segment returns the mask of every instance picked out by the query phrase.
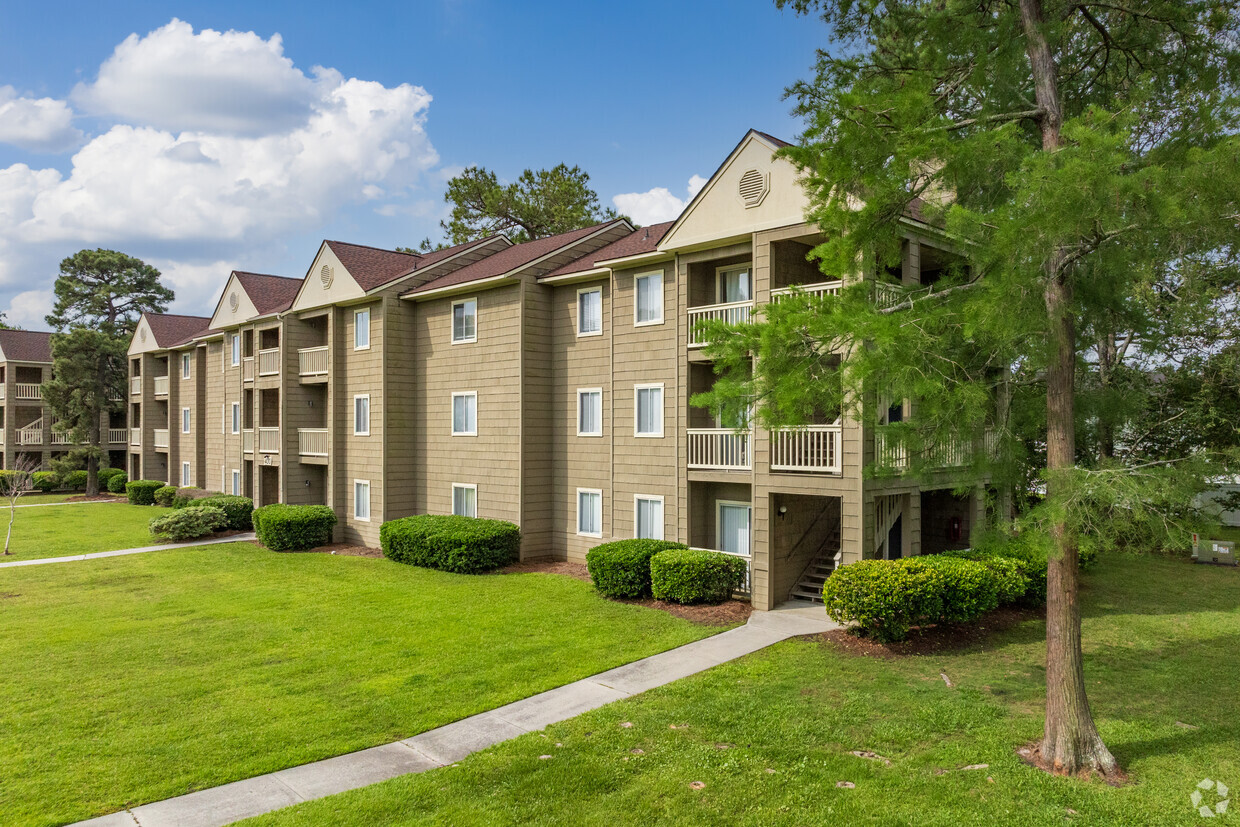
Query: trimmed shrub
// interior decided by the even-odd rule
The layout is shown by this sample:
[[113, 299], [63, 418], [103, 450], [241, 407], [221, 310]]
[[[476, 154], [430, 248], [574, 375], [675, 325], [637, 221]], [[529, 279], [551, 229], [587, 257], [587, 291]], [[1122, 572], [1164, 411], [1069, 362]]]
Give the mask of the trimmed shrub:
[[100, 467], [97, 473], [100, 490], [104, 491], [108, 490], [108, 485], [112, 478], [118, 475], [125, 475], [124, 469], [113, 467]]
[[183, 508], [195, 503], [196, 500], [214, 496], [216, 492], [210, 492], [195, 486], [187, 486], [177, 488], [172, 499], [172, 508]]
[[210, 505], [221, 508], [228, 518], [228, 528], [234, 530], [248, 531], [253, 527], [252, 516], [254, 508], [252, 499], [236, 495], [220, 494], [216, 494], [197, 500], [196, 505]]
[[110, 493], [117, 494], [123, 494], [127, 493], [128, 476], [123, 470], [119, 473], [114, 475], [108, 480], [107, 489]]
[[510, 522], [458, 516], [436, 515], [417, 515], [383, 523], [380, 529], [380, 542], [384, 554], [393, 561], [456, 573], [471, 574], [493, 570], [513, 562], [519, 555], [521, 537], [519, 527]]
[[[259, 541], [270, 550], [277, 551], [307, 550], [331, 542], [332, 531], [337, 521], [335, 513], [330, 507], [319, 505], [303, 505], [273, 504], [253, 510], [252, 521]], [[214, 497], [204, 502], [216, 502]]]
[[139, 505], [153, 505], [155, 501], [154, 496], [156, 491], [166, 485], [161, 481], [147, 480], [128, 481], [125, 490], [130, 504]]
[[165, 507], [172, 507], [174, 498], [178, 489], [174, 486], [166, 485], [155, 491], [153, 496], [156, 504]]
[[197, 506], [176, 510], [151, 520], [149, 526], [151, 533], [160, 539], [177, 542], [195, 539], [217, 532], [227, 526], [227, 517], [222, 509], [212, 506]]
[[47, 493], [56, 489], [58, 485], [58, 481], [57, 477], [53, 472], [47, 471], [37, 471], [32, 474], [32, 484], [33, 488], [43, 493]]
[[724, 602], [743, 583], [747, 565], [746, 561], [738, 556], [709, 551], [688, 549], [672, 549], [655, 554], [650, 561], [652, 593], [655, 598], [684, 604]]
[[79, 469], [68, 473], [61, 479], [59, 487], [75, 491], [85, 490], [88, 480], [88, 472], [84, 469]]
[[975, 546], [975, 551], [990, 556], [999, 556], [1014, 560], [1029, 582], [1024, 599], [1026, 603], [1033, 605], [1045, 605], [1047, 592], [1047, 569], [1050, 541], [1048, 537], [1034, 532], [1024, 532], [1012, 535], [999, 531], [990, 531], [980, 536]]
[[1025, 573], [1023, 564], [1018, 560], [998, 554], [974, 550], [946, 551], [939, 555], [946, 558], [956, 558], [978, 562], [990, 569], [997, 579], [997, 592], [1000, 605], [1016, 603], [1025, 598], [1030, 586], [1030, 579]]
[[863, 560], [837, 568], [825, 581], [823, 593], [827, 614], [838, 623], [856, 623], [864, 634], [884, 643], [903, 640], [913, 624], [926, 617], [939, 617], [942, 613], [941, 580], [944, 574], [938, 569], [928, 565], [912, 566], [901, 561]]
[[685, 545], [673, 542], [649, 539], [629, 539], [597, 545], [587, 553], [586, 562], [589, 573], [597, 590], [607, 597], [620, 598], [649, 598], [652, 593], [650, 560], [655, 554], [672, 549], [687, 549]]
[[935, 555], [902, 559], [899, 563], [908, 567], [927, 566], [936, 570], [942, 575], [938, 585], [941, 600], [940, 613], [936, 620], [953, 623], [968, 623], [999, 606], [999, 592], [998, 578], [990, 568], [978, 561]]

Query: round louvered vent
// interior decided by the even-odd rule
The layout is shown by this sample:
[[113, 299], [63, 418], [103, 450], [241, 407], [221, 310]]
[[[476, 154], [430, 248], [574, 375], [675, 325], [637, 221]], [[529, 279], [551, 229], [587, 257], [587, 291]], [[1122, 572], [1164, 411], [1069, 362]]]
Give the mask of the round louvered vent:
[[324, 263], [320, 271], [320, 278], [323, 289], [329, 289], [334, 279], [334, 270], [332, 266]]
[[230, 308], [233, 312], [237, 311], [239, 304], [239, 300], [235, 292], [230, 294], [229, 299], [229, 304]]
[[759, 206], [769, 191], [769, 180], [767, 175], [758, 169], [750, 169], [741, 176], [738, 186], [738, 193], [747, 208]]

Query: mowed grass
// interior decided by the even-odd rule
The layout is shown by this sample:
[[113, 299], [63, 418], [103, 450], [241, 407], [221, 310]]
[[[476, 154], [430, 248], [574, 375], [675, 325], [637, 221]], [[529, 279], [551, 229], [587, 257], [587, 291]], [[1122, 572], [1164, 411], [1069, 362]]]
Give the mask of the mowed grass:
[[61, 824], [403, 738], [716, 632], [664, 613], [603, 600], [588, 583], [553, 575], [462, 576], [429, 571], [378, 559], [312, 554], [276, 554], [244, 542], [115, 558], [0, 571], [0, 664], [0, 822], [9, 826]]
[[[0, 556], [0, 562], [75, 555], [153, 545], [159, 542], [149, 533], [149, 520], [169, 510], [154, 506], [136, 506], [120, 503], [81, 503], [57, 507], [16, 509], [9, 557]], [[7, 509], [0, 509], [0, 545], [8, 526], [9, 514]], [[0, 575], [0, 585], [5, 578]]]
[[[1093, 709], [1105, 740], [1132, 777], [1127, 787], [1054, 777], [1022, 764], [1015, 749], [1040, 737], [1044, 694], [1044, 623], [1035, 619], [1005, 630], [972, 651], [889, 659], [850, 655], [821, 642], [792, 641], [469, 757], [457, 765], [324, 799], [245, 822], [248, 827], [319, 825], [831, 825], [1187, 825], [1203, 823], [1189, 799], [1201, 779], [1219, 779], [1240, 790], [1240, 718], [1235, 697], [1240, 685], [1240, 571], [1163, 559], [1105, 556], [1097, 570], [1086, 575], [1083, 596], [1086, 673]], [[870, 751], [891, 762], [854, 756], [854, 750]], [[1235, 812], [1217, 822], [1238, 821]]]
[[[68, 498], [76, 495], [71, 493], [60, 493], [58, 494], [27, 494], [22, 496], [18, 502], [18, 506], [37, 504], [53, 504], [66, 502]], [[4, 500], [2, 505], [7, 507], [7, 500]]]

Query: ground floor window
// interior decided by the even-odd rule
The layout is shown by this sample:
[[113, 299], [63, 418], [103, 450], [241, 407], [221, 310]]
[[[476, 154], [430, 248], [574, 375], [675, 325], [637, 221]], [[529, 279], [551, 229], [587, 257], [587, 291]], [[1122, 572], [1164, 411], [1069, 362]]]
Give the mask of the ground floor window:
[[664, 501], [663, 497], [641, 495], [637, 495], [635, 502], [634, 536], [637, 538], [662, 540], [664, 526], [663, 511]]
[[370, 485], [369, 481], [355, 480], [354, 495], [354, 517], [359, 520], [370, 520]]
[[577, 534], [595, 537], [601, 537], [602, 531], [602, 494], [600, 490], [578, 489], [577, 496]]
[[453, 496], [453, 514], [458, 516], [477, 517], [477, 486], [472, 484], [453, 484], [452, 490]]
[[183, 488], [191, 485], [191, 472], [190, 463], [183, 461], [181, 471], [181, 484]]
[[717, 540], [718, 550], [734, 554], [750, 555], [750, 533], [751, 507], [748, 503], [717, 501]]
[[231, 473], [231, 494], [235, 496], [240, 496], [241, 492], [241, 474], [239, 469], [233, 469]]

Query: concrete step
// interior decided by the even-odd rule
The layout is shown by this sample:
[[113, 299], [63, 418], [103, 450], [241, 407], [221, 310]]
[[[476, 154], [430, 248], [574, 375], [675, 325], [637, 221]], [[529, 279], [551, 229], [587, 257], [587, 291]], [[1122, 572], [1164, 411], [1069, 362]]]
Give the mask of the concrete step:
[[824, 602], [820, 591], [815, 591], [796, 586], [791, 593], [791, 597], [801, 599], [805, 599], [820, 604]]

